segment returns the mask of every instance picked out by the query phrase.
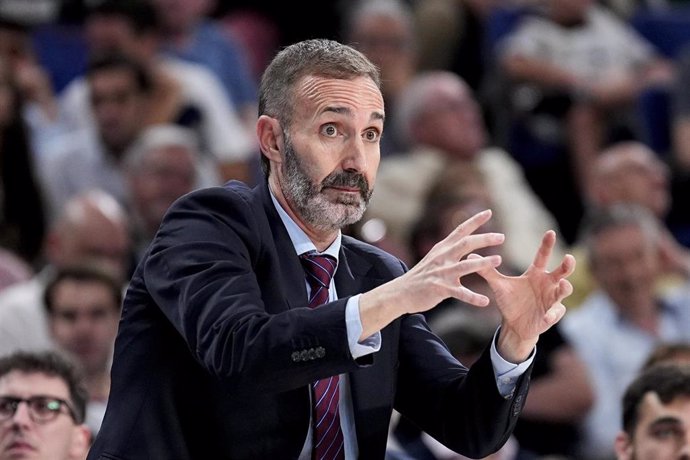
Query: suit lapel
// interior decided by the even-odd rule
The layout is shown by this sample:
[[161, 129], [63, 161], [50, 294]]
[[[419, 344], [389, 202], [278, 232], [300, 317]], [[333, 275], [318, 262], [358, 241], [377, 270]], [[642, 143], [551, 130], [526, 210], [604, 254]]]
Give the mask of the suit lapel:
[[271, 199], [267, 182], [258, 187], [258, 191], [267, 217], [273, 241], [275, 245], [279, 268], [275, 278], [275, 288], [282, 290], [289, 309], [306, 306], [307, 293], [303, 269], [286, 229]]

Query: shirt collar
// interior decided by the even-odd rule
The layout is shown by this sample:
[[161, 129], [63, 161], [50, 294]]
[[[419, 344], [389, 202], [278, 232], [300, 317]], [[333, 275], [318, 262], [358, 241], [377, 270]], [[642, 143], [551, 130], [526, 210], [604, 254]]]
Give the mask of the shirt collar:
[[[318, 252], [315, 246], [306, 234], [286, 212], [276, 198], [270, 187], [268, 187], [271, 199], [286, 229], [297, 254], [301, 255], [308, 252]], [[320, 254], [327, 254], [334, 257], [338, 261], [341, 244], [342, 234], [339, 230], [338, 235], [332, 244]]]

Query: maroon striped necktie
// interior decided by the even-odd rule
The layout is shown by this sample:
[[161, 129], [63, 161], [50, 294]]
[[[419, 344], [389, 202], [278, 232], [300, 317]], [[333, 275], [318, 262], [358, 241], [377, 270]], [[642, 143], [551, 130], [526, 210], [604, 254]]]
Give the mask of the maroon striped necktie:
[[[340, 424], [339, 409], [339, 377], [338, 375], [316, 381], [312, 385], [313, 417], [313, 445], [312, 458], [316, 460], [344, 459], [344, 442]], [[314, 252], [299, 256], [306, 273], [306, 278], [311, 290], [309, 302], [309, 308], [315, 308], [329, 300], [329, 286], [336, 267], [336, 259], [328, 255], [319, 255]]]

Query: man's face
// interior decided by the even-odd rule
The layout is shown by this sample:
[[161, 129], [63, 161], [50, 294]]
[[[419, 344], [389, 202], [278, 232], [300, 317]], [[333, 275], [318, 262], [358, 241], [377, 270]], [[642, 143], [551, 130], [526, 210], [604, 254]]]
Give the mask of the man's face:
[[146, 95], [138, 85], [135, 75], [127, 69], [104, 69], [96, 72], [89, 77], [92, 108], [101, 139], [107, 148], [117, 151], [122, 151], [133, 141], [141, 128], [145, 112], [146, 102]]
[[[651, 239], [638, 225], [625, 225], [607, 229], [595, 237], [592, 246], [592, 267], [594, 275], [604, 290], [620, 308], [626, 311], [641, 308], [648, 308], [654, 305], [653, 300], [654, 285], [659, 271], [658, 253], [654, 244]], [[639, 310], [635, 313], [644, 313]]]
[[637, 203], [649, 209], [660, 218], [664, 218], [668, 212], [671, 202], [668, 168], [657, 158], [653, 152], [641, 149], [627, 151], [619, 160], [616, 170], [607, 176], [607, 182], [605, 186], [610, 197], [609, 202], [624, 202]]
[[95, 280], [87, 280], [65, 279], [53, 290], [53, 309], [49, 319], [51, 335], [60, 348], [73, 355], [83, 367], [87, 373], [95, 373], [107, 371], [118, 327], [120, 308], [107, 285]]
[[380, 68], [382, 79], [386, 82], [383, 88], [387, 98], [390, 94], [393, 98], [402, 90], [415, 70], [416, 56], [413, 41], [413, 34], [408, 25], [404, 20], [393, 17], [387, 14], [374, 14], [361, 17], [354, 25], [351, 35], [351, 40], [355, 46]]
[[194, 153], [185, 147], [177, 146], [169, 146], [155, 149], [155, 151], [147, 152], [146, 158], [140, 168], [130, 176], [130, 180], [133, 200], [143, 221], [148, 231], [156, 231], [165, 213], [175, 199], [191, 191], [195, 187], [196, 167]]
[[668, 404], [664, 404], [655, 393], [649, 392], [642, 400], [639, 410], [639, 420], [632, 437], [623, 433], [619, 434], [616, 443], [616, 451], [618, 460], [685, 460], [690, 459], [690, 396], [678, 396]]
[[287, 136], [283, 135], [283, 145], [280, 165], [272, 165], [272, 179], [277, 182], [290, 207], [300, 220], [309, 227], [320, 230], [334, 230], [358, 221], [362, 216], [371, 195], [380, 156], [379, 144], [383, 126], [383, 99], [376, 85], [370, 79], [360, 78], [351, 81], [310, 78], [305, 79], [297, 91], [296, 112]]
[[437, 148], [458, 159], [472, 159], [485, 147], [487, 136], [484, 122], [479, 105], [474, 98], [469, 87], [456, 79], [443, 77], [438, 79], [437, 83], [427, 90], [426, 99], [424, 106], [416, 122], [418, 135], [420, 143]]
[[[26, 403], [20, 403], [13, 417], [0, 423], [0, 460], [20, 459], [45, 460], [67, 460], [84, 458], [88, 447], [88, 435], [83, 425], [77, 425], [66, 411], [61, 412], [54, 420], [42, 423], [36, 423], [31, 419]], [[13, 371], [0, 378], [0, 396], [10, 396], [18, 398], [27, 398], [38, 395], [59, 398], [71, 404], [68, 388], [62, 379], [40, 373], [26, 373], [18, 371]]]
[[57, 265], [62, 266], [81, 263], [92, 263], [100, 265], [112, 270], [113, 274], [123, 280], [126, 278], [129, 265], [129, 252], [131, 245], [127, 229], [123, 222], [117, 221], [109, 218], [104, 215], [93, 210], [86, 210], [88, 214], [81, 223], [59, 232], [57, 239], [57, 247], [54, 252], [58, 254], [59, 259], [52, 261]]

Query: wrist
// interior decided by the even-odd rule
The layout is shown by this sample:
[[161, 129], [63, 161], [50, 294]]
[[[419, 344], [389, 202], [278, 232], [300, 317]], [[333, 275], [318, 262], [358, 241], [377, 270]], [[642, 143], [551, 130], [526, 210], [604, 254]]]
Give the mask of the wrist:
[[523, 338], [518, 334], [502, 325], [500, 329], [496, 344], [497, 351], [502, 358], [509, 362], [516, 364], [524, 362], [530, 355], [534, 349], [538, 340], [538, 336], [534, 338]]

